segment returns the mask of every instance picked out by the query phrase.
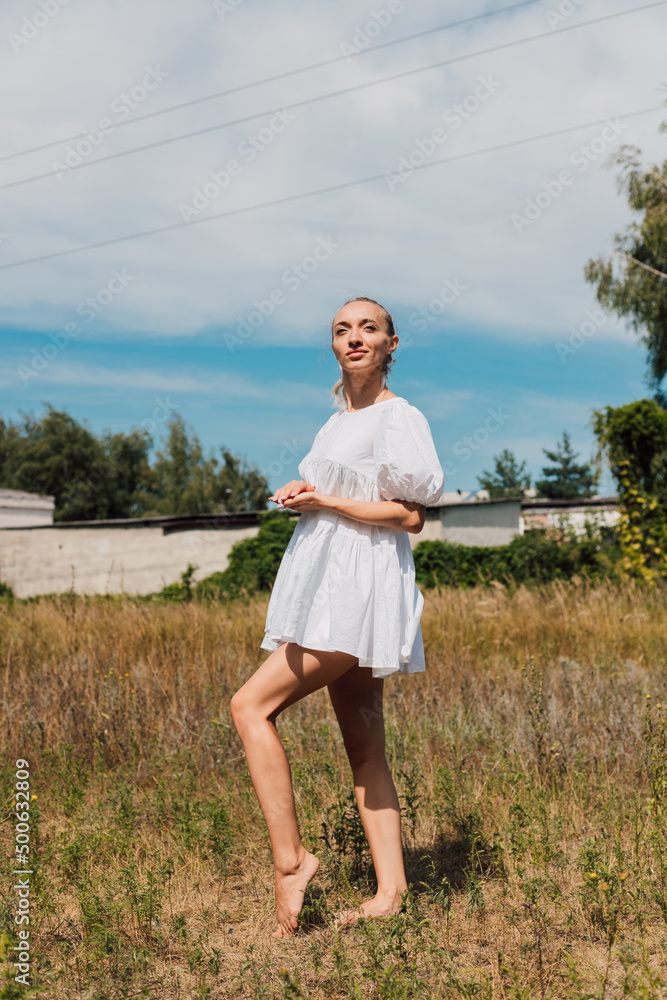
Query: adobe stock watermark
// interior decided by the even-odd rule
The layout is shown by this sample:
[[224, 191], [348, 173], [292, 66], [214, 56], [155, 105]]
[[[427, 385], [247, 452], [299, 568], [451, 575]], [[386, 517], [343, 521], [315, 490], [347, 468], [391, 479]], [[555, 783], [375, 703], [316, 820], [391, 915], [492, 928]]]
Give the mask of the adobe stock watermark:
[[34, 944], [30, 940], [31, 911], [31, 882], [30, 877], [34, 872], [34, 863], [29, 859], [34, 848], [30, 843], [31, 822], [30, 809], [38, 795], [30, 792], [30, 765], [27, 759], [19, 758], [16, 762], [14, 802], [15, 816], [15, 856], [13, 874], [16, 880], [13, 886], [17, 893], [17, 899], [14, 916], [14, 922], [19, 928], [17, 934], [19, 941], [13, 947], [15, 960], [13, 964], [16, 970], [15, 981], [28, 986]]
[[223, 333], [223, 340], [231, 354], [235, 347], [243, 343], [275, 313], [276, 309], [287, 302], [288, 297], [283, 287], [294, 293], [317, 272], [323, 263], [328, 260], [341, 244], [333, 240], [330, 235], [325, 238], [319, 237], [311, 253], [297, 263], [293, 264], [281, 273], [281, 286], [275, 287], [268, 292], [265, 298], [253, 300], [253, 309], [244, 316], [237, 317], [238, 321], [235, 331]]
[[373, 720], [383, 717], [383, 697], [382, 693], [376, 690], [373, 699], [373, 707], [369, 708], [365, 706], [361, 706], [358, 710], [366, 727], [369, 728]]
[[223, 20], [228, 14], [232, 13], [240, 7], [245, 0], [213, 0], [213, 7], [216, 12], [219, 19]]
[[[550, 208], [577, 179], [577, 174], [566, 168], [558, 173], [557, 177], [542, 181], [541, 190], [537, 192], [533, 198], [526, 198], [523, 213], [515, 212], [511, 214], [510, 221], [519, 235], [525, 229], [531, 226]], [[613, 145], [629, 125], [618, 119], [610, 119], [600, 134], [589, 143], [578, 146], [569, 157], [569, 162], [577, 169], [579, 177]]]
[[[488, 408], [488, 415], [484, 421], [470, 433], [457, 440], [452, 448], [452, 453], [465, 463], [498, 432], [512, 416], [500, 405], [496, 409]], [[445, 476], [454, 475], [459, 469], [453, 461], [447, 460], [441, 465]]]
[[113, 117], [102, 117], [95, 128], [83, 128], [81, 139], [67, 145], [61, 160], [52, 160], [51, 167], [60, 182], [64, 176], [73, 169], [77, 167], [92, 155], [95, 149], [99, 148], [108, 134], [112, 133], [119, 123], [126, 121], [130, 116], [132, 111], [139, 107], [161, 84], [170, 74], [161, 69], [159, 64], [154, 67], [146, 66], [146, 71], [141, 80], [115, 98], [110, 105], [110, 112]]
[[16, 32], [8, 32], [7, 37], [14, 52], [18, 53], [22, 48], [30, 43], [43, 29], [49, 25], [60, 12], [62, 7], [67, 5], [71, 0], [41, 0], [31, 15], [22, 17], [20, 30]]
[[[441, 127], [436, 127], [428, 135], [415, 140], [412, 148], [408, 153], [399, 155], [397, 169], [385, 172], [385, 178], [390, 191], [394, 191], [403, 184], [435, 153], [439, 146], [446, 142], [450, 133]], [[451, 106], [443, 112], [442, 118], [452, 133], [456, 131], [479, 110], [482, 104], [498, 90], [502, 84], [490, 75], [478, 77], [478, 83], [473, 92], [466, 96], [462, 101]]]
[[401, 0], [389, 0], [385, 7], [378, 9], [371, 9], [369, 13], [369, 19], [363, 24], [355, 26], [351, 42], [344, 41], [339, 44], [342, 54], [346, 56], [349, 64], [352, 57], [365, 50], [373, 39], [378, 37], [381, 32], [391, 23], [396, 14], [402, 13], [405, 9]]
[[179, 211], [184, 221], [189, 222], [197, 218], [206, 207], [229, 187], [233, 177], [237, 177], [243, 172], [244, 166], [253, 162], [297, 117], [296, 112], [284, 109], [275, 113], [265, 127], [259, 129], [257, 133], [246, 137], [237, 147], [238, 156], [245, 162], [231, 158], [220, 171], [209, 171], [209, 180], [193, 190], [191, 203], [179, 203]]
[[586, 319], [578, 326], [572, 325], [568, 328], [570, 335], [567, 343], [556, 342], [554, 346], [561, 363], [565, 363], [571, 355], [575, 354], [606, 322], [607, 317], [599, 308], [586, 310]]
[[[22, 364], [17, 367], [17, 373], [25, 384], [45, 370], [51, 362], [69, 345], [70, 341], [81, 334], [83, 327], [74, 321], [66, 323], [62, 331], [48, 333], [48, 337], [51, 342], [40, 349], [32, 348], [32, 360], [27, 364]], [[124, 267], [120, 270], [113, 269], [109, 281], [93, 295], [87, 297], [79, 303], [75, 311], [87, 325], [105, 311], [118, 295], [122, 293], [137, 276], [128, 274]]]
[[408, 322], [412, 328], [405, 333], [401, 332], [399, 339], [399, 343], [396, 354], [409, 347], [415, 343], [414, 331], [421, 333], [425, 332], [432, 323], [436, 322], [461, 295], [468, 290], [469, 286], [463, 283], [460, 278], [456, 277], [452, 279], [444, 279], [441, 289], [438, 295], [431, 299], [427, 305], [421, 307], [410, 314]]
[[582, 7], [587, 0], [562, 0], [555, 9], [550, 9], [544, 13], [550, 28], [553, 29], [562, 26], [567, 20], [573, 14], [581, 7]]
[[[418, 332], [422, 333], [446, 311], [447, 307], [453, 304], [469, 287], [457, 277], [453, 279], [445, 279], [439, 294], [431, 300], [428, 304], [413, 312], [409, 318], [409, 324]], [[409, 346], [413, 341], [409, 332], [402, 340], [402, 346]]]
[[281, 441], [282, 449], [277, 457], [271, 460], [262, 471], [262, 475], [267, 479], [281, 475], [288, 467], [292, 466], [295, 460], [299, 457], [307, 453], [309, 449], [302, 445], [298, 445], [295, 438], [291, 442], [285, 440]]

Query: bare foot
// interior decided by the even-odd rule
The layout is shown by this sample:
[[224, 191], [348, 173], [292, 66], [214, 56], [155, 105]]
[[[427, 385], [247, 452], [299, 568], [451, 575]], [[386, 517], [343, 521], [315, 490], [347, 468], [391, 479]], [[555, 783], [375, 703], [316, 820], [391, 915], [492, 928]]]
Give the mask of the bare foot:
[[334, 921], [334, 928], [339, 929], [356, 923], [360, 917], [369, 918], [386, 918], [399, 912], [401, 897], [397, 892], [393, 897], [381, 896], [377, 895], [371, 899], [363, 902], [359, 908], [341, 911]]
[[292, 936], [298, 927], [298, 914], [302, 908], [305, 890], [308, 884], [319, 868], [319, 859], [309, 852], [305, 852], [303, 859], [295, 869], [288, 873], [275, 872], [276, 911], [278, 926], [271, 936], [280, 937]]

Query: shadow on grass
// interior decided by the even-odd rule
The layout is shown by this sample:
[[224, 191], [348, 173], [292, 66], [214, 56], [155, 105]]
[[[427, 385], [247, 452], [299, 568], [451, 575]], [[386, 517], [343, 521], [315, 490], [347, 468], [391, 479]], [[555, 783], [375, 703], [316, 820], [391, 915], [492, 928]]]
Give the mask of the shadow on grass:
[[500, 878], [506, 874], [500, 846], [476, 834], [459, 831], [449, 834], [441, 830], [432, 847], [408, 847], [404, 849], [404, 859], [408, 883], [415, 891], [429, 894], [442, 888], [443, 882], [450, 887], [452, 893], [464, 892], [472, 879], [483, 877]]
[[[464, 832], [460, 830], [450, 833], [442, 830], [431, 846], [420, 847], [414, 846], [404, 847], [404, 860], [407, 880], [410, 892], [424, 901], [448, 910], [452, 896], [469, 892], [482, 879], [505, 877], [505, 869], [500, 846], [483, 838], [475, 829]], [[299, 931], [306, 933], [331, 925], [338, 909], [332, 911], [326, 890], [311, 882], [307, 888], [299, 918]], [[377, 879], [372, 861], [369, 866], [350, 865], [347, 873], [349, 885], [371, 896], [377, 892]]]

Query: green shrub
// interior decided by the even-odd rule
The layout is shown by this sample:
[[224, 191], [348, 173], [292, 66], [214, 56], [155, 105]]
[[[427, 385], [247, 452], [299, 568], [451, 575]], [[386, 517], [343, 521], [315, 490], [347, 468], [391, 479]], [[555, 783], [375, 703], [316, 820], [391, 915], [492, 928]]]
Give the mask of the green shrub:
[[[621, 555], [614, 529], [597, 526], [589, 521], [582, 536], [576, 536], [571, 528], [547, 529], [532, 529], [514, 538], [508, 545], [483, 547], [452, 544], [444, 541], [425, 541], [418, 543], [413, 552], [417, 581], [426, 588], [442, 585], [466, 588], [495, 580], [505, 583], [544, 583], [557, 579], [567, 580], [577, 575], [595, 579], [615, 576]], [[231, 550], [228, 567], [205, 578], [193, 588], [195, 597], [200, 600], [216, 600], [271, 590], [283, 555], [296, 525], [296, 520], [276, 511], [260, 512], [260, 527], [257, 536], [237, 542]], [[183, 592], [180, 584], [165, 589], [160, 596], [170, 596], [167, 591], [173, 590], [176, 598]]]
[[161, 599], [171, 601], [187, 602], [191, 600], [193, 595], [192, 576], [197, 567], [190, 564], [189, 563], [187, 569], [182, 573], [180, 582], [169, 584], [156, 594], [151, 594], [147, 596], [146, 600]]
[[521, 583], [544, 583], [559, 579], [570, 579], [575, 575], [597, 579], [614, 575], [621, 555], [614, 529], [598, 528], [588, 521], [584, 535], [576, 537], [571, 529], [530, 529], [522, 535], [518, 535], [507, 545], [486, 547], [461, 545], [437, 540], [418, 543], [413, 552], [417, 581], [426, 588], [442, 585], [458, 586], [465, 588], [493, 581]]
[[272, 588], [282, 557], [294, 531], [297, 521], [279, 510], [259, 512], [260, 524], [258, 533], [255, 537], [242, 540], [234, 545], [229, 556], [229, 563], [226, 569], [210, 575], [196, 584], [195, 593], [197, 598], [206, 600], [240, 596], [244, 592], [250, 594], [260, 591], [268, 591]]

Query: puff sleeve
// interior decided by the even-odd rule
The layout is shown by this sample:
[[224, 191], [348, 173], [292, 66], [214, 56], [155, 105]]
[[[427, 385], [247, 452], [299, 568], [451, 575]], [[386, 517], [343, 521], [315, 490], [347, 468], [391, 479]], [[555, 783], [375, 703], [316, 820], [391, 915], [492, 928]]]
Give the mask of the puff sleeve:
[[407, 404], [391, 406], [380, 426], [374, 444], [374, 453], [377, 481], [383, 499], [412, 501], [428, 506], [435, 504], [440, 498], [444, 489], [445, 477], [435, 448], [427, 419], [415, 406]]

